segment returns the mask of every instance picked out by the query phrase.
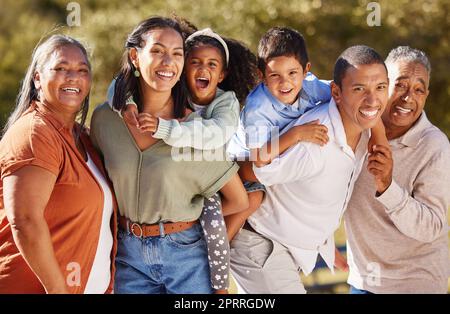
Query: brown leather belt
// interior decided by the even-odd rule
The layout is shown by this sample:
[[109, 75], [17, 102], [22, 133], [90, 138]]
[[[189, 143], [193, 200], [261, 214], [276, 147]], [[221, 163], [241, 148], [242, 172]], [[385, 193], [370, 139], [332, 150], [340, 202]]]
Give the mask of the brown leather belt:
[[196, 224], [198, 220], [186, 222], [172, 222], [156, 224], [146, 225], [148, 224], [141, 224], [133, 222], [123, 216], [119, 216], [119, 226], [124, 230], [130, 233], [139, 238], [145, 237], [156, 236], [161, 236], [160, 228], [164, 230], [164, 234], [169, 234], [179, 232], [190, 228]]

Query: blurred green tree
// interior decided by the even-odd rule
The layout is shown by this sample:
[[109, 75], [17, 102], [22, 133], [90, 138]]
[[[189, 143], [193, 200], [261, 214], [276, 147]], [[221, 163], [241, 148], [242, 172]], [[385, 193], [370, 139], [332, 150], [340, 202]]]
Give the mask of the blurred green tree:
[[272, 26], [280, 25], [294, 27], [304, 34], [315, 74], [323, 78], [331, 78], [335, 59], [346, 47], [356, 44], [365, 44], [373, 47], [386, 56], [389, 50], [399, 45], [408, 45], [425, 51], [429, 56], [433, 69], [429, 96], [426, 109], [429, 118], [450, 136], [450, 108], [447, 103], [450, 93], [450, 48], [449, 44], [450, 22], [450, 2], [446, 0], [432, 0], [416, 1], [400, 0], [396, 1], [380, 0], [381, 14], [381, 26], [370, 27], [367, 23], [367, 16], [371, 11], [367, 9], [368, 0], [347, 0], [343, 1], [323, 0], [286, 0], [282, 1], [268, 0], [156, 0], [150, 1], [84, 0], [76, 1], [81, 6], [81, 26], [56, 28], [66, 23], [68, 0], [3, 0], [0, 15], [0, 100], [0, 125], [3, 125], [13, 105], [23, 76], [29, 63], [32, 50], [42, 37], [53, 32], [63, 32], [81, 39], [90, 48], [94, 72], [94, 81], [91, 97], [91, 106], [95, 107], [104, 100], [107, 87], [119, 65], [126, 36], [139, 21], [151, 15], [167, 15], [175, 13], [188, 19], [200, 28], [209, 27], [224, 35], [244, 41], [255, 51], [260, 36]]

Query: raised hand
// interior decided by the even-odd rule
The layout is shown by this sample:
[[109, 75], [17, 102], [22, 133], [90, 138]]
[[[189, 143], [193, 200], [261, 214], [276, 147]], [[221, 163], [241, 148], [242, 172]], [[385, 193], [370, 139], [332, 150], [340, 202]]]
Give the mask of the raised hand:
[[374, 177], [377, 190], [377, 194], [381, 194], [385, 192], [390, 185], [392, 181], [392, 177], [393, 163], [392, 154], [390, 148], [386, 147], [382, 145], [374, 145], [372, 152], [369, 156], [368, 161], [367, 169]]
[[138, 127], [140, 131], [141, 132], [152, 132], [152, 133], [156, 132], [156, 131], [158, 127], [159, 121], [157, 117], [155, 117], [148, 113], [141, 113], [137, 115]]
[[136, 106], [137, 105], [127, 104], [125, 108], [122, 112], [123, 120], [124, 118], [125, 122], [131, 125], [133, 125], [139, 128], [138, 115], [138, 110]]
[[304, 141], [311, 142], [317, 144], [321, 146], [326, 145], [329, 140], [327, 127], [325, 125], [319, 124], [319, 119], [300, 125], [293, 127], [297, 136], [297, 142]]

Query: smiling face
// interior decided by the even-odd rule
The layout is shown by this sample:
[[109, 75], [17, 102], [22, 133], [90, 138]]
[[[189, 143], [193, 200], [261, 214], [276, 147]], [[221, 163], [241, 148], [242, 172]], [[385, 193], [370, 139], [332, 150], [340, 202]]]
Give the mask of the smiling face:
[[332, 86], [332, 93], [338, 107], [345, 129], [347, 133], [359, 133], [366, 129], [374, 127], [380, 117], [386, 106], [388, 98], [388, 79], [385, 67], [381, 64], [370, 64], [368, 65], [359, 65], [353, 66], [347, 69], [342, 80], [341, 88], [333, 83]]
[[145, 46], [138, 49], [132, 48], [130, 51], [130, 57], [134, 66], [141, 72], [140, 80], [142, 88], [149, 88], [154, 91], [159, 92], [170, 92], [179, 79], [183, 69], [184, 61], [183, 39], [178, 32], [170, 28], [164, 28], [162, 29], [154, 29], [148, 32], [143, 36], [145, 41]]
[[264, 80], [267, 87], [274, 97], [283, 103], [289, 105], [293, 104], [296, 100], [301, 89], [303, 81], [311, 65], [308, 63], [305, 70], [296, 58], [292, 56], [279, 56], [270, 59], [266, 65], [264, 73]]
[[225, 75], [223, 58], [219, 49], [210, 45], [201, 45], [192, 49], [186, 60], [186, 66], [185, 70], [187, 83], [190, 94], [194, 103], [201, 105], [208, 105], [215, 97], [218, 84], [223, 81]]
[[35, 74], [34, 82], [36, 87], [39, 91], [39, 99], [43, 102], [60, 112], [74, 114], [78, 113], [82, 106], [85, 99], [88, 95], [90, 90], [92, 78], [90, 69], [86, 58], [82, 51], [77, 47], [73, 45], [67, 45], [55, 49], [41, 69]]
[[404, 61], [398, 61], [389, 65], [389, 76], [391, 82], [389, 88], [389, 101], [385, 112], [383, 115], [383, 119], [389, 139], [399, 137], [408, 131], [421, 115], [429, 92], [429, 75], [425, 67], [420, 63]]

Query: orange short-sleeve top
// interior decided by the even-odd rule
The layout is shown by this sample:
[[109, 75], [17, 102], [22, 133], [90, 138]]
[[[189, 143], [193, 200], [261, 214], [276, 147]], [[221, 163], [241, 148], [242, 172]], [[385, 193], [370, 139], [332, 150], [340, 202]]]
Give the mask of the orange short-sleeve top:
[[[23, 167], [31, 165], [43, 168], [55, 174], [57, 178], [54, 188], [44, 212], [44, 216], [49, 228], [54, 251], [62, 273], [67, 277], [66, 281], [70, 293], [83, 293], [87, 282], [97, 249], [103, 210], [103, 190], [89, 169], [84, 159], [77, 149], [71, 130], [67, 129], [42, 103], [34, 102], [27, 111], [14, 124], [0, 141], [0, 289], [0, 293], [46, 293], [42, 285], [23, 259], [13, 239], [10, 225], [6, 216], [3, 201], [3, 179]], [[88, 134], [83, 132], [81, 138], [83, 144], [93, 161], [100, 170], [105, 175], [101, 160], [89, 140]], [[115, 240], [111, 254], [111, 277], [110, 290], [112, 290], [114, 274], [114, 258], [117, 245]], [[116, 203], [113, 199], [114, 212], [111, 224], [113, 239], [116, 239]]]

